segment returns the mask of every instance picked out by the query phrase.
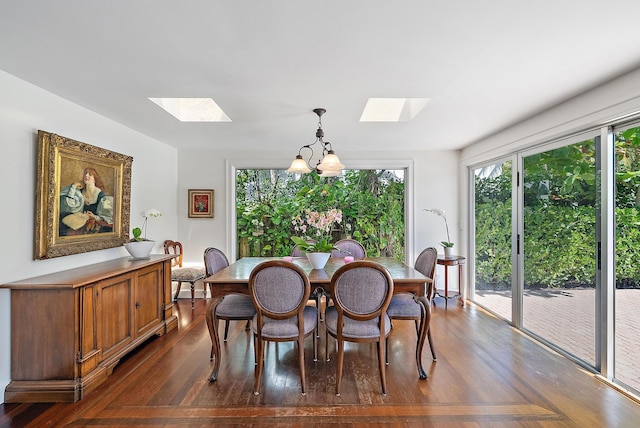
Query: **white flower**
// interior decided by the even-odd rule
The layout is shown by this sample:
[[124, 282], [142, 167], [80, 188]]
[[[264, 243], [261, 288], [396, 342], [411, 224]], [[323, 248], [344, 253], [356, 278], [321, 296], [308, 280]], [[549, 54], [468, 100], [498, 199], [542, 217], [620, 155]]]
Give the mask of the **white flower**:
[[430, 209], [424, 209], [424, 211], [433, 213], [443, 218], [444, 219], [447, 235], [447, 241], [442, 241], [441, 244], [445, 247], [453, 247], [453, 244], [450, 239], [449, 230], [446, 216], [445, 211], [437, 208], [432, 208]]
[[162, 216], [162, 213], [156, 209], [151, 209], [146, 211], [141, 212], [141, 216], [144, 218], [143, 224], [141, 228], [137, 227], [132, 230], [133, 236], [134, 236], [134, 240], [138, 241], [142, 240], [146, 240], [146, 230], [147, 224], [149, 217], [158, 217]]
[[145, 219], [149, 217], [158, 217], [162, 216], [162, 213], [156, 209], [151, 209], [142, 213], [142, 216], [146, 218]]

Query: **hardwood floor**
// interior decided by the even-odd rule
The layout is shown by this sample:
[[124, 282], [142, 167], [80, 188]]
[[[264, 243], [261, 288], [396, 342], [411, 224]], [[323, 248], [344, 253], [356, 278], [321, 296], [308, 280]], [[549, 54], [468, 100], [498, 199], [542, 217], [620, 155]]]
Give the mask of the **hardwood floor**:
[[0, 427], [89, 426], [259, 426], [319, 426], [327, 424], [349, 427], [367, 426], [502, 427], [636, 427], [640, 420], [640, 405], [607, 385], [568, 360], [548, 350], [470, 303], [465, 309], [451, 302], [446, 310], [441, 300], [434, 310], [432, 327], [438, 361], [433, 364], [427, 346], [423, 358], [429, 379], [419, 381], [415, 364], [415, 329], [412, 321], [395, 321], [390, 344], [390, 364], [387, 368], [388, 396], [382, 396], [376, 361], [376, 347], [368, 344], [347, 344], [341, 397], [335, 396], [335, 351], [330, 362], [325, 362], [324, 331], [320, 334], [319, 361], [313, 362], [311, 337], [305, 342], [308, 394], [301, 395], [296, 354], [293, 343], [268, 344], [260, 396], [253, 395], [254, 356], [251, 335], [244, 328], [244, 322], [232, 322], [228, 342], [224, 343], [218, 382], [207, 382], [211, 366], [209, 359], [210, 341], [204, 318], [204, 300], [198, 300], [192, 312], [189, 298], [178, 302], [179, 326], [177, 331], [151, 340], [121, 361], [107, 381], [83, 400], [75, 403], [0, 404]]

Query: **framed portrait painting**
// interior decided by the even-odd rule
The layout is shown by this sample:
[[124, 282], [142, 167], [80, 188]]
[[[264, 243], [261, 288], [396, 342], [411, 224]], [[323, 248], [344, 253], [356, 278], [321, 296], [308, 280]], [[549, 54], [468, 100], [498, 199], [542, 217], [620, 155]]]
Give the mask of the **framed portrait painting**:
[[193, 218], [214, 218], [214, 203], [213, 198], [214, 194], [214, 190], [210, 189], [188, 189], [188, 217]]
[[36, 190], [34, 260], [45, 259], [121, 246], [128, 240], [132, 157], [120, 154], [44, 131], [38, 131], [38, 152], [36, 178]]

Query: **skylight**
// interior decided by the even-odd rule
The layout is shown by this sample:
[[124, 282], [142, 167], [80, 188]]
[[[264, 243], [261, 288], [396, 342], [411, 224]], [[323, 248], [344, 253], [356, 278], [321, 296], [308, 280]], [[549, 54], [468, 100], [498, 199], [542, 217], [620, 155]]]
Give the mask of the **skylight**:
[[430, 100], [429, 98], [369, 98], [360, 119], [361, 122], [404, 122], [411, 121], [423, 108]]
[[209, 98], [148, 98], [153, 102], [182, 122], [231, 122], [231, 120], [227, 115], [217, 104], [213, 99]]

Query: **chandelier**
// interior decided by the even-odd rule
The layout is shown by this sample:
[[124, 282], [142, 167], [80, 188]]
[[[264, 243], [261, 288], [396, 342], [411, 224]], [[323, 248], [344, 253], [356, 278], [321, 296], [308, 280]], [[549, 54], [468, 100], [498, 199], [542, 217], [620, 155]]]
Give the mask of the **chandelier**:
[[[324, 132], [322, 128], [321, 117], [327, 111], [323, 108], [317, 108], [312, 111], [316, 113], [319, 119], [318, 124], [318, 128], [315, 135], [317, 139], [312, 143], [301, 147], [298, 154], [291, 164], [287, 171], [301, 174], [308, 173], [314, 170], [322, 177], [331, 177], [339, 175], [341, 170], [345, 167], [339, 159], [332, 149], [331, 143], [323, 140], [324, 136]], [[315, 167], [312, 168], [310, 163], [314, 155], [313, 147], [316, 143], [320, 143], [321, 151], [321, 157], [318, 161]], [[303, 149], [308, 149], [310, 153], [309, 159], [305, 160], [302, 155]]]

